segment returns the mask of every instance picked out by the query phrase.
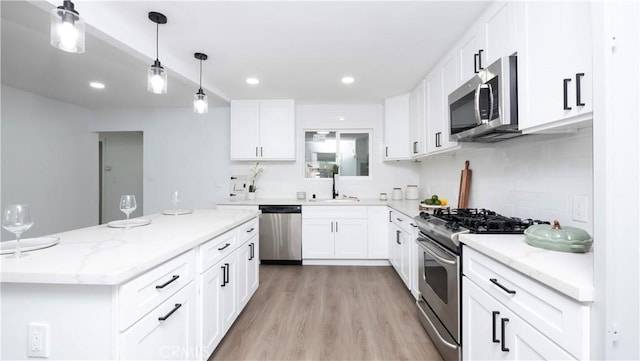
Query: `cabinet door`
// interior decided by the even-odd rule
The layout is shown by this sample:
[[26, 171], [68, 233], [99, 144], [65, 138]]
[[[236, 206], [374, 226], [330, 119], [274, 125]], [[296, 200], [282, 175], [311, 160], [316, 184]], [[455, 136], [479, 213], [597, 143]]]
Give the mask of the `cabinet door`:
[[505, 331], [507, 339], [505, 347], [509, 349], [509, 353], [513, 353], [512, 357], [516, 360], [575, 360], [575, 358], [559, 346], [519, 317], [514, 314], [505, 325]]
[[259, 158], [266, 160], [295, 160], [295, 106], [293, 100], [264, 100], [260, 102], [260, 108], [259, 112], [260, 122], [259, 133], [260, 131]]
[[513, 6], [510, 2], [506, 2], [497, 5], [484, 24], [486, 37], [485, 48], [483, 64], [490, 65], [501, 57], [510, 55], [516, 52], [515, 37]]
[[155, 359], [192, 359], [195, 348], [196, 332], [196, 289], [193, 281], [181, 290], [154, 309], [127, 330], [121, 334], [120, 359], [126, 360]]
[[427, 154], [426, 135], [426, 121], [425, 106], [426, 97], [425, 82], [423, 79], [412, 92], [410, 96], [410, 125], [411, 157], [418, 157]]
[[[393, 222], [389, 221], [388, 224], [388, 244], [389, 260], [391, 264], [396, 270], [396, 272], [400, 273], [399, 269], [398, 258], [400, 253], [399, 250], [399, 244], [400, 246], [399, 240], [398, 231], [400, 231], [399, 227]], [[389, 215], [390, 217], [391, 212], [390, 210]]]
[[230, 156], [231, 160], [255, 160], [259, 158], [260, 130], [260, 102], [251, 100], [232, 100], [230, 104]]
[[222, 312], [220, 316], [222, 324], [221, 329], [225, 334], [239, 313], [238, 290], [240, 281], [238, 276], [239, 274], [237, 256], [237, 252], [235, 252], [224, 259], [216, 266], [214, 268], [222, 269], [223, 265], [226, 269], [226, 280], [223, 280], [221, 290], [221, 310]]
[[399, 235], [400, 247], [400, 254], [399, 259], [400, 267], [400, 275], [408, 289], [411, 290], [410, 277], [412, 261], [411, 246], [411, 234], [405, 231], [401, 231]]
[[441, 99], [443, 112], [442, 111], [441, 126], [441, 134], [438, 138], [439, 150], [450, 149], [454, 148], [458, 146], [458, 142], [450, 140], [449, 108], [448, 99], [448, 95], [454, 91], [457, 87], [456, 81], [457, 59], [454, 54], [449, 54], [442, 63], [442, 85], [443, 95]]
[[224, 272], [222, 263], [214, 266], [202, 275], [200, 282], [200, 293], [201, 301], [199, 307], [199, 322], [201, 333], [201, 340], [199, 349], [202, 351], [202, 359], [206, 360], [211, 355], [222, 338], [224, 334], [222, 328], [221, 313], [222, 315], [221, 303], [223, 286], [223, 276]]
[[485, 42], [483, 29], [476, 28], [465, 37], [460, 44], [459, 51], [459, 68], [460, 68], [458, 84], [461, 84], [471, 79], [480, 69], [484, 68], [488, 65], [484, 59], [484, 42]]
[[[504, 307], [466, 277], [462, 277], [463, 281], [462, 288], [463, 297], [462, 304], [462, 338], [465, 343], [463, 349], [463, 360], [505, 360], [512, 359], [512, 354], [501, 351], [501, 317], [506, 317]], [[512, 339], [508, 339], [504, 341], [509, 341]]]
[[441, 145], [440, 140], [444, 131], [443, 126], [443, 104], [444, 106], [443, 98], [442, 73], [440, 69], [436, 69], [428, 75], [426, 80], [427, 96], [427, 120], [429, 124], [429, 137], [427, 141], [428, 152], [433, 152], [439, 150]]
[[389, 221], [388, 223], [389, 212], [387, 206], [373, 206], [368, 208], [368, 239], [367, 250], [369, 259], [389, 259], [389, 250], [388, 231]]
[[334, 221], [335, 229], [334, 237], [335, 253], [335, 258], [344, 259], [362, 259], [367, 258], [367, 219], [337, 219]]
[[249, 285], [250, 263], [251, 253], [252, 255], [251, 247], [248, 242], [242, 245], [241, 245], [237, 252], [238, 272], [238, 286], [238, 294], [239, 310], [243, 309], [250, 297], [249, 292]]
[[[575, 2], [560, 2], [562, 8], [563, 34], [565, 55], [563, 57], [564, 63], [563, 67], [564, 71], [563, 76], [572, 80], [568, 89], [568, 96], [570, 105], [572, 108], [570, 116], [577, 116], [586, 113], [592, 112], [592, 82], [593, 68], [592, 59], [593, 59], [591, 2]], [[578, 85], [580, 88], [580, 99], [578, 99]], [[578, 79], [577, 74], [585, 74]]]
[[385, 141], [384, 160], [397, 160], [410, 159], [409, 134], [410, 119], [409, 115], [410, 103], [410, 93], [385, 99], [385, 110], [384, 135]]
[[249, 300], [258, 288], [259, 284], [259, 246], [259, 240], [258, 236], [255, 236], [248, 242], [251, 247], [252, 254], [249, 260], [248, 276], [247, 277], [248, 281], [247, 281], [249, 292]]
[[303, 219], [302, 224], [302, 251], [304, 259], [312, 259], [333, 258], [334, 254], [334, 223], [332, 219]]

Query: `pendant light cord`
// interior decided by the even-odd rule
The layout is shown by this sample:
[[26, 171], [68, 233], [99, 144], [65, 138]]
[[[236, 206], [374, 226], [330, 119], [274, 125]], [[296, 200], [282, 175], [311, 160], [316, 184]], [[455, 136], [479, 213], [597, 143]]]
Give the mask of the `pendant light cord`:
[[202, 59], [200, 59], [200, 78], [199, 87], [201, 91], [202, 89]]
[[156, 36], [156, 61], [160, 60], [159, 59], [159, 39], [159, 25], [160, 24], [156, 23], [157, 27]]

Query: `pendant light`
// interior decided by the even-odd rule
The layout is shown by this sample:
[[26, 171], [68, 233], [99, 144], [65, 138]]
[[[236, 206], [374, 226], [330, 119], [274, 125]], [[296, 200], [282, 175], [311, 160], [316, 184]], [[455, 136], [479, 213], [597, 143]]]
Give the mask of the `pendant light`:
[[193, 108], [194, 112], [200, 114], [204, 114], [208, 112], [208, 97], [204, 92], [202, 88], [202, 61], [207, 60], [207, 55], [203, 53], [195, 53], [194, 56], [196, 59], [200, 60], [200, 77], [199, 88], [198, 92], [194, 96], [194, 101]]
[[53, 9], [51, 12], [51, 33], [50, 42], [52, 46], [64, 51], [74, 53], [84, 53], [85, 49], [85, 25], [84, 20], [80, 18], [79, 13], [76, 11], [72, 2], [68, 0], [64, 0], [63, 5]]
[[167, 24], [167, 17], [161, 13], [155, 12], [149, 12], [148, 15], [149, 19], [156, 24], [156, 59], [152, 65], [148, 68], [148, 84], [147, 91], [157, 94], [167, 94], [167, 74], [160, 62], [158, 56], [158, 42], [159, 24]]

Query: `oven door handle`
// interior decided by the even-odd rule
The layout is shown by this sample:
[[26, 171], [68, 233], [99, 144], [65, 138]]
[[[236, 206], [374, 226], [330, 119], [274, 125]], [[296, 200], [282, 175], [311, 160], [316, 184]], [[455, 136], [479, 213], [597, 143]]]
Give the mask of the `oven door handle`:
[[458, 345], [450, 343], [442, 337], [431, 320], [421, 308], [419, 304], [420, 303], [425, 301], [419, 300], [415, 302], [419, 303], [418, 304], [418, 310], [421, 312], [424, 317], [429, 323], [431, 327], [435, 332], [434, 332], [442, 343], [446, 346], [452, 349], [456, 350], [458, 347]]
[[476, 89], [475, 91], [474, 98], [474, 113], [476, 120], [477, 125], [481, 125], [482, 121], [480, 111], [480, 97], [481, 89], [483, 84], [479, 84]]
[[450, 265], [456, 265], [456, 262], [448, 259], [446, 259], [436, 254], [435, 252], [424, 245], [420, 245], [422, 249], [428, 253], [431, 256], [437, 260], [443, 263]]

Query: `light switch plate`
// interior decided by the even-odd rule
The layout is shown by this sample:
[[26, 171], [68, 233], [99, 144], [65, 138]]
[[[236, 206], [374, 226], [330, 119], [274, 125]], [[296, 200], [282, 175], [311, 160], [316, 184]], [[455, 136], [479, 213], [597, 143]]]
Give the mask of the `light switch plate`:
[[588, 202], [588, 198], [585, 196], [573, 196], [573, 204], [572, 219], [575, 221], [587, 223]]

